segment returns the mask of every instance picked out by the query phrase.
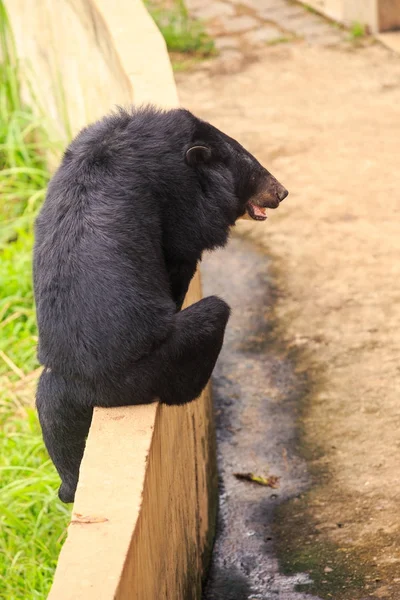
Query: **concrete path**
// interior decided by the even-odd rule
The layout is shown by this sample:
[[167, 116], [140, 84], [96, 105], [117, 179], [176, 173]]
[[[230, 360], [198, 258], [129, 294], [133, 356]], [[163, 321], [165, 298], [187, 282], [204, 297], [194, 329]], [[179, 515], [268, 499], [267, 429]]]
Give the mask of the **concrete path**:
[[[281, 345], [306, 382], [288, 411], [297, 422], [298, 452], [307, 459], [312, 485], [308, 491], [276, 508], [273, 538], [281, 571], [308, 573], [314, 584], [307, 589], [320, 598], [337, 600], [400, 599], [400, 403], [400, 296], [397, 282], [400, 278], [400, 201], [399, 190], [400, 132], [400, 59], [376, 43], [351, 43], [346, 32], [333, 45], [317, 35], [318, 44], [294, 27], [291, 42], [245, 44], [242, 40], [247, 31], [234, 33], [228, 24], [242, 12], [258, 22], [263, 4], [267, 17], [250, 31], [259, 31], [263, 26], [282, 27], [271, 7], [261, 0], [250, 7], [247, 2], [221, 2], [226, 14], [210, 18], [210, 26], [222, 28], [218, 40], [229, 37], [239, 41], [230, 54], [223, 51], [220, 58], [177, 76], [181, 103], [241, 141], [290, 189], [289, 197], [265, 224], [245, 222], [237, 229], [261, 245], [270, 257], [269, 274], [276, 289], [274, 315]], [[294, 20], [318, 19], [322, 27], [332, 30], [327, 21], [283, 0], [277, 0], [278, 11], [302, 10]], [[279, 587], [275, 574], [265, 590], [253, 586], [262, 599]], [[265, 463], [280, 468], [271, 455], [275, 442], [266, 441]], [[227, 516], [238, 532], [242, 516], [240, 507]], [[267, 380], [258, 380], [259, 397], [271, 398]], [[257, 361], [264, 359], [268, 373], [271, 356], [261, 344]], [[249, 408], [254, 401], [255, 388], [249, 395], [242, 388], [239, 394]], [[231, 377], [238, 383], [244, 372], [237, 364]], [[241, 567], [241, 576], [251, 577], [252, 565]], [[230, 381], [223, 392], [219, 382], [218, 395], [230, 396]], [[244, 424], [251, 435], [258, 417]], [[214, 278], [207, 287], [209, 294], [219, 282]], [[241, 468], [245, 469], [248, 457], [246, 444]], [[223, 295], [228, 295], [233, 284], [229, 278]], [[276, 597], [290, 598], [281, 589]], [[257, 531], [253, 520], [248, 528]]]

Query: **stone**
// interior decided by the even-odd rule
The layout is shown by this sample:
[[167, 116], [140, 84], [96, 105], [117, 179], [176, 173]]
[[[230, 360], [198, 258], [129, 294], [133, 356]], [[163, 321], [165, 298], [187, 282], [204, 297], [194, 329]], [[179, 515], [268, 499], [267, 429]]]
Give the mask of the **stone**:
[[257, 12], [273, 8], [275, 9], [281, 6], [284, 6], [284, 0], [231, 0], [232, 3], [237, 5], [244, 6]]
[[204, 20], [211, 20], [216, 18], [233, 16], [235, 13], [234, 7], [230, 4], [222, 2], [215, 2], [207, 4], [203, 2], [202, 6], [196, 8], [195, 12], [197, 17]]
[[325, 19], [311, 16], [307, 14], [303, 13], [302, 15], [298, 15], [293, 17], [289, 17], [282, 20], [293, 27], [308, 29], [326, 28], [330, 28]]
[[197, 12], [204, 6], [204, 0], [186, 0], [185, 3], [187, 8], [190, 13]]
[[240, 33], [259, 27], [259, 21], [253, 17], [246, 15], [243, 15], [228, 19], [224, 22], [224, 29], [227, 33], [234, 34]]
[[239, 44], [239, 40], [237, 38], [229, 36], [224, 36], [222, 37], [218, 37], [218, 38], [214, 40], [215, 46], [218, 50], [230, 49], [234, 49], [238, 48]]
[[247, 43], [256, 45], [259, 44], [270, 43], [278, 40], [283, 37], [283, 35], [279, 28], [271, 25], [266, 25], [256, 30], [250, 31], [244, 34], [243, 38]]
[[294, 33], [300, 37], [306, 37], [308, 36], [329, 34], [336, 31], [333, 27], [328, 24], [326, 20], [312, 17], [312, 16], [306, 14], [293, 17], [283, 17], [277, 20], [278, 24], [285, 29]]
[[243, 55], [239, 50], [233, 49], [228, 48], [222, 52], [220, 58], [211, 65], [211, 72], [217, 75], [223, 75], [235, 73], [240, 71], [242, 67], [243, 61]]
[[283, 3], [272, 7], [259, 11], [260, 16], [266, 20], [277, 22], [279, 23], [282, 19], [292, 18], [303, 15], [307, 14], [304, 8], [301, 6]]
[[307, 22], [307, 20], [294, 20], [292, 24], [288, 23], [288, 29], [290, 26], [290, 30], [301, 36], [305, 37], [324, 36], [328, 36], [332, 35], [341, 36], [340, 30], [334, 28], [324, 21], [318, 22]]
[[326, 47], [339, 45], [343, 40], [341, 36], [333, 34], [328, 35], [318, 35], [310, 36], [306, 37], [306, 40], [309, 45], [322, 46]]

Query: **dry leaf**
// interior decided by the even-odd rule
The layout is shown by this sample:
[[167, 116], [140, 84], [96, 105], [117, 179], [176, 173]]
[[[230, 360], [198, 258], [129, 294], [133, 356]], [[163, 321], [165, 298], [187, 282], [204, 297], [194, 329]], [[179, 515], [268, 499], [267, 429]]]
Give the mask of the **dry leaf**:
[[73, 513], [72, 517], [73, 517], [70, 522], [70, 524], [80, 523], [84, 524], [99, 523], [106, 522], [109, 520], [108, 519], [104, 517], [90, 516], [85, 516], [79, 513]]
[[234, 473], [234, 476], [238, 479], [252, 482], [275, 489], [279, 487], [279, 483], [280, 477], [273, 475], [266, 477], [259, 476], [252, 473]]

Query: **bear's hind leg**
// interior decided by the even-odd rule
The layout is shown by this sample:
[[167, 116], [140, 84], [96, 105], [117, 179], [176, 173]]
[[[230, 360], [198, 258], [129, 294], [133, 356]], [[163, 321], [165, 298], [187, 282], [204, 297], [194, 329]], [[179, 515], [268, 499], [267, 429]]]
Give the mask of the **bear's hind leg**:
[[37, 408], [44, 441], [49, 454], [60, 476], [62, 482], [59, 491], [59, 498], [66, 503], [73, 502], [78, 481], [80, 464], [83, 456], [87, 435], [91, 424], [93, 409], [77, 398], [77, 387], [74, 382], [70, 384], [61, 376], [56, 374], [48, 369], [44, 369], [39, 380], [36, 401]]

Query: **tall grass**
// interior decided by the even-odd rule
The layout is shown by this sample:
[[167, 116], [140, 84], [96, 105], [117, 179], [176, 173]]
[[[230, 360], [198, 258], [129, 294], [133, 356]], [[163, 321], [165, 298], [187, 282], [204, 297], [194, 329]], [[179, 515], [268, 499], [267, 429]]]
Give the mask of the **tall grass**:
[[209, 56], [215, 53], [215, 46], [213, 40], [206, 32], [202, 23], [194, 19], [190, 16], [185, 4], [184, 0], [146, 0], [146, 5], [150, 13], [165, 39], [168, 50], [173, 53], [178, 53], [191, 55], [200, 58]]
[[22, 102], [18, 63], [4, 5], [0, 0], [0, 274], [0, 598], [11, 600], [45, 598], [48, 592], [67, 522], [69, 511], [56, 498], [58, 477], [44, 449], [33, 401], [38, 368], [36, 350], [37, 337], [32, 286], [31, 261], [33, 242], [33, 222], [43, 200], [49, 177], [45, 157], [51, 145], [42, 121]]

